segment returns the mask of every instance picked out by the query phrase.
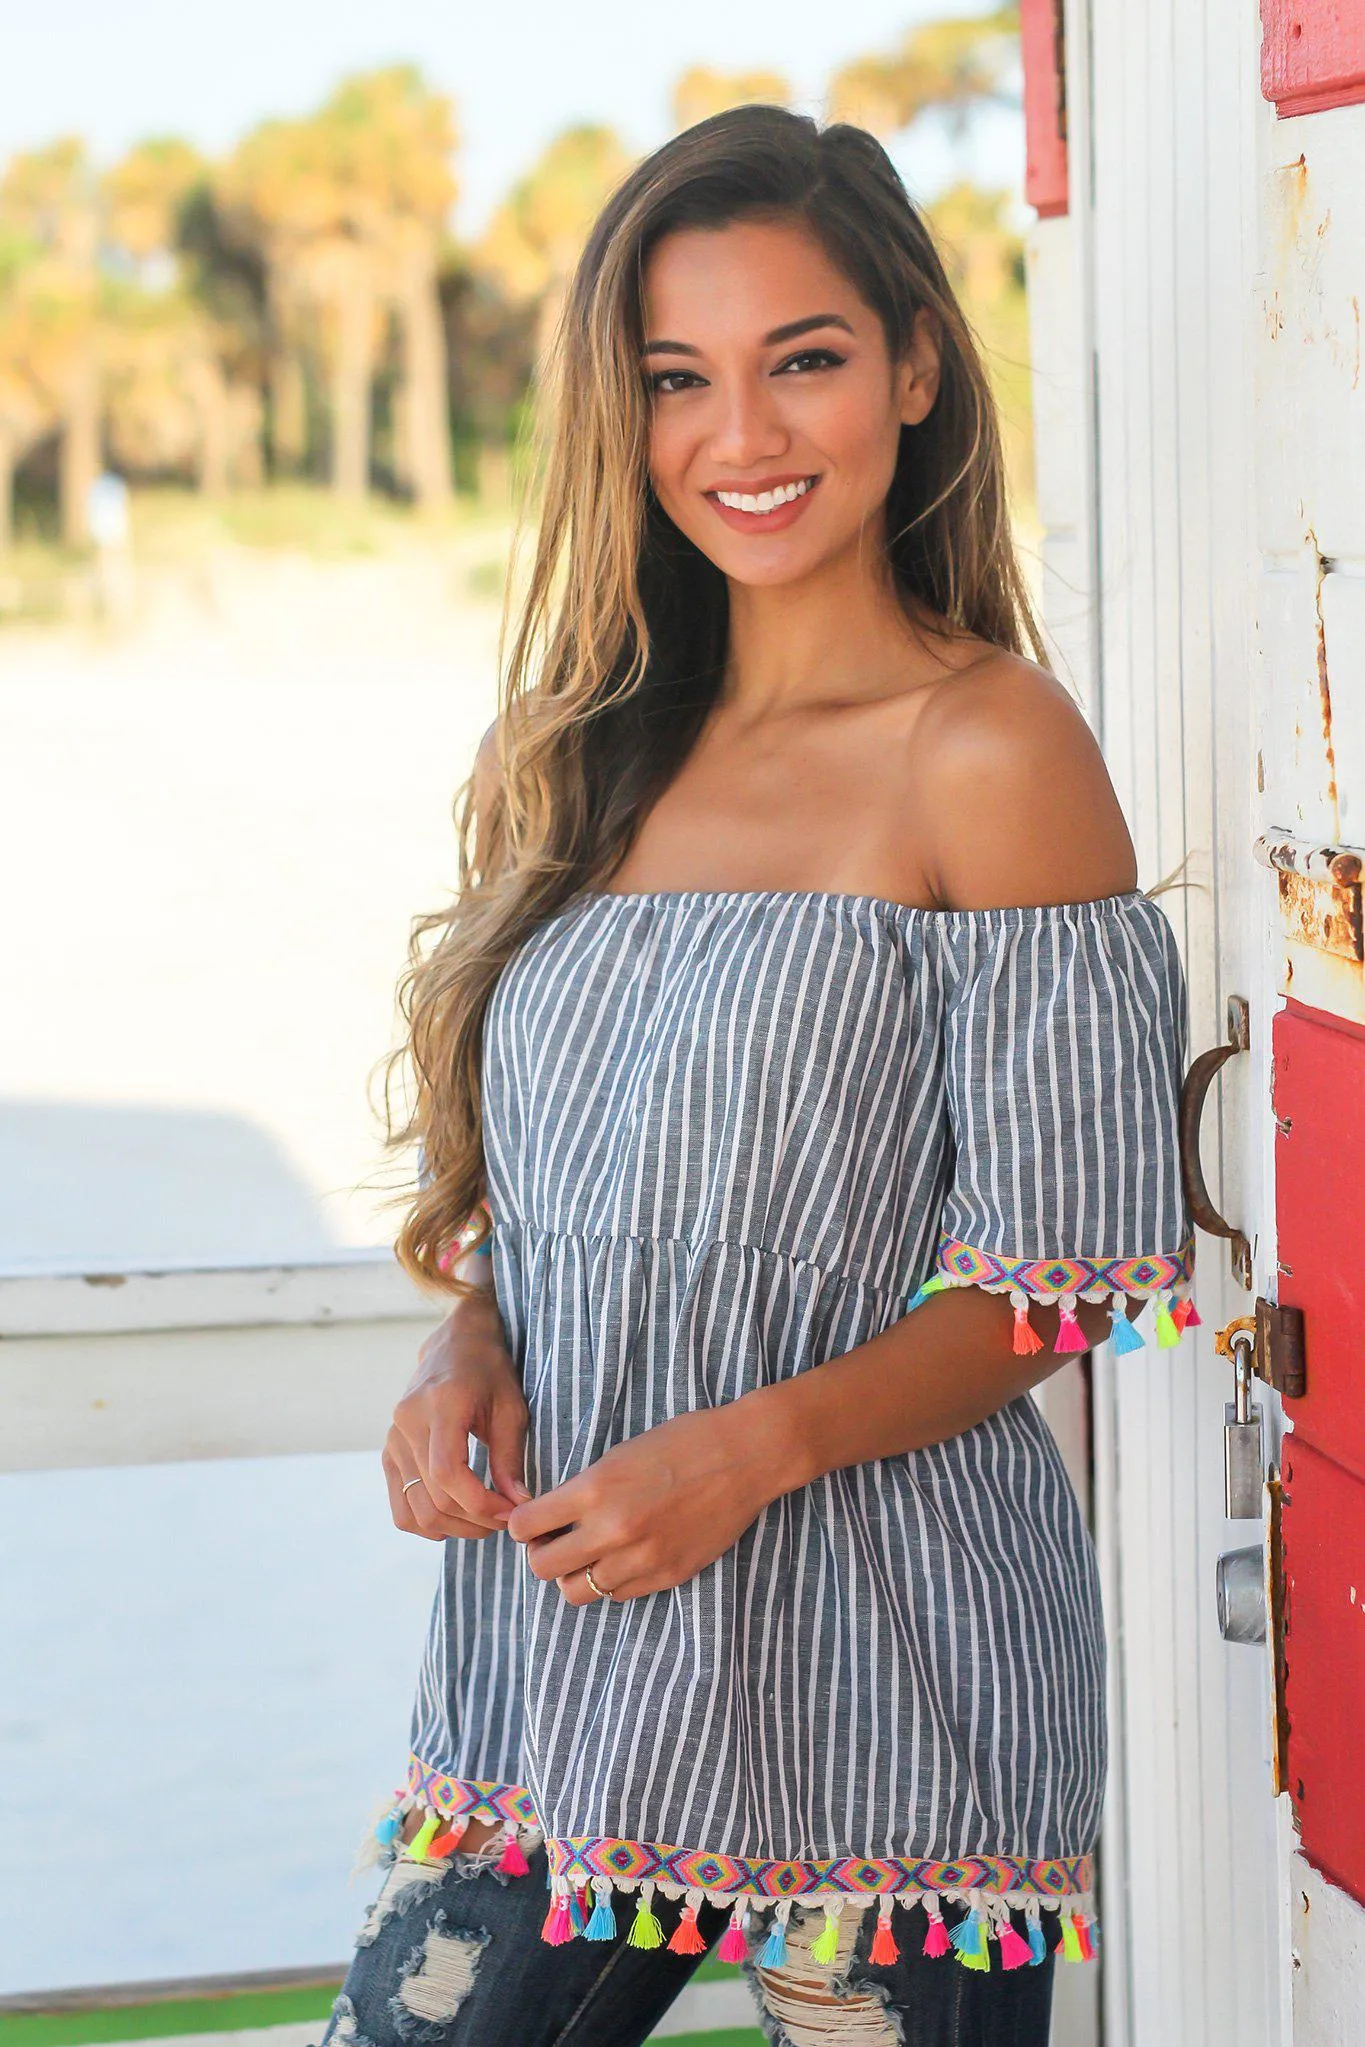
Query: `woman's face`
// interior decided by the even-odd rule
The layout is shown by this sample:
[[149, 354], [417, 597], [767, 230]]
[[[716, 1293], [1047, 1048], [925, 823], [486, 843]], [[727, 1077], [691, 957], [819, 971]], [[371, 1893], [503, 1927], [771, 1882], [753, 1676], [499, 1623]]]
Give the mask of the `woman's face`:
[[646, 265], [643, 371], [651, 393], [650, 475], [668, 517], [730, 578], [739, 584], [780, 585], [808, 576], [873, 534], [880, 541], [902, 424], [924, 420], [937, 394], [938, 354], [929, 315], [920, 313], [907, 361], [892, 364], [880, 322], [807, 229], [797, 224], [744, 221], [716, 230], [674, 230], [655, 246]]

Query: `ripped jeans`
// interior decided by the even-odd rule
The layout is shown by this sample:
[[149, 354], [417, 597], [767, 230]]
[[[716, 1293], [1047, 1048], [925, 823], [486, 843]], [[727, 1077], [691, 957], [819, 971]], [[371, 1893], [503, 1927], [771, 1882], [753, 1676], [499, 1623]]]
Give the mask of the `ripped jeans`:
[[[545, 1850], [531, 1853], [529, 1876], [508, 1877], [494, 1869], [492, 1855], [458, 1851], [443, 1863], [419, 1863], [400, 1853], [362, 1927], [350, 1966], [321, 2047], [643, 2047], [706, 1957], [631, 1947], [621, 1912], [615, 1939], [550, 1946], [539, 1937], [549, 1902]], [[1048, 1928], [1048, 1958], [1037, 1966], [980, 1973], [949, 1958], [925, 1959], [915, 1934], [922, 1909], [896, 1907], [899, 1959], [876, 1968], [867, 1960], [874, 1914], [842, 1913], [837, 1953], [830, 1963], [815, 1962], [809, 1948], [825, 1923], [822, 1910], [797, 1907], [788, 1921], [786, 1966], [766, 1970], [758, 1962], [771, 1913], [764, 1907], [748, 1916], [749, 1957], [730, 1980], [748, 1982], [755, 2022], [775, 2047], [1047, 2047], [1057, 1926]], [[711, 1949], [727, 1926], [727, 1913], [704, 1903], [698, 1913], [698, 1929]], [[697, 2031], [745, 2024], [727, 2008], [698, 2018]], [[709, 1980], [700, 1994], [730, 1994]]]

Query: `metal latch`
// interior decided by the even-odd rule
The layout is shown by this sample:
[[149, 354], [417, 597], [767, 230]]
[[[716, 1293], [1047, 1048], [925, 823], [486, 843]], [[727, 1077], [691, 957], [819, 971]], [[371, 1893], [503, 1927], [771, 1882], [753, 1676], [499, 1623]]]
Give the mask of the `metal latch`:
[[1241, 1346], [1250, 1344], [1251, 1371], [1284, 1398], [1301, 1399], [1306, 1395], [1306, 1363], [1303, 1314], [1300, 1309], [1270, 1302], [1262, 1297], [1256, 1300], [1254, 1314], [1237, 1318], [1215, 1333], [1214, 1346], [1216, 1353], [1235, 1363]]
[[1227, 1003], [1227, 1040], [1195, 1058], [1182, 1084], [1178, 1114], [1179, 1147], [1183, 1189], [1191, 1218], [1200, 1228], [1229, 1242], [1232, 1271], [1239, 1285], [1250, 1290], [1252, 1283], [1252, 1250], [1245, 1233], [1224, 1218], [1209, 1195], [1200, 1155], [1200, 1126], [1205, 1102], [1212, 1082], [1228, 1059], [1250, 1048], [1249, 1008], [1246, 999], [1235, 995]]

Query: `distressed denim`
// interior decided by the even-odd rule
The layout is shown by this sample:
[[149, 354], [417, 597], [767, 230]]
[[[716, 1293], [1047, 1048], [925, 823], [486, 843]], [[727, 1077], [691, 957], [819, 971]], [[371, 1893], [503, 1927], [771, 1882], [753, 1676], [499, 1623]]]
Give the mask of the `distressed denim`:
[[[530, 1875], [508, 1879], [493, 1868], [491, 1857], [458, 1853], [442, 1864], [419, 1864], [400, 1854], [360, 1932], [354, 1957], [323, 2037], [325, 2047], [643, 2047], [705, 1957], [633, 1948], [626, 1939], [630, 1913], [618, 1907], [615, 1939], [550, 1946], [539, 1937], [549, 1901], [544, 1847], [530, 1855]], [[873, 1915], [845, 1912], [837, 1958], [823, 1967], [809, 1959], [809, 1945], [825, 1922], [822, 1911], [795, 1908], [787, 1929], [788, 1967], [764, 1971], [756, 1963], [771, 1915], [764, 1909], [750, 1916], [750, 1960], [741, 1966], [754, 1998], [753, 2025], [780, 2047], [1047, 2047], [1055, 1954], [1037, 1966], [977, 1973], [949, 1957], [928, 1960], [919, 1952], [919, 1912], [894, 1914], [900, 1957], [890, 1966], [869, 1965]], [[697, 1924], [710, 1949], [720, 1939], [728, 1915], [703, 1903]], [[1058, 1940], [1055, 1915], [1043, 1914], [1050, 1950]]]

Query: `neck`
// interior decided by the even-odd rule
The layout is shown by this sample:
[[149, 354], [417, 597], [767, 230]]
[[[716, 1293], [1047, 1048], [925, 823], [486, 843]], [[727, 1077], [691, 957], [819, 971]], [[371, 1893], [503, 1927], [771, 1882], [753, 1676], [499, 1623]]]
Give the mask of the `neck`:
[[872, 697], [881, 694], [891, 674], [902, 672], [907, 653], [920, 644], [886, 565], [885, 549], [874, 536], [864, 536], [863, 543], [799, 582], [774, 586], [729, 583], [729, 630], [723, 701], [742, 716], [755, 718], [814, 702]]

